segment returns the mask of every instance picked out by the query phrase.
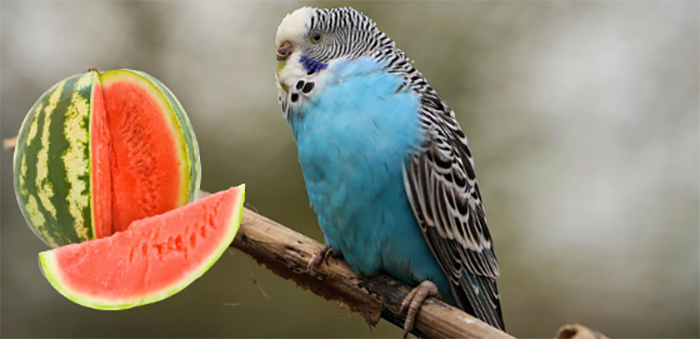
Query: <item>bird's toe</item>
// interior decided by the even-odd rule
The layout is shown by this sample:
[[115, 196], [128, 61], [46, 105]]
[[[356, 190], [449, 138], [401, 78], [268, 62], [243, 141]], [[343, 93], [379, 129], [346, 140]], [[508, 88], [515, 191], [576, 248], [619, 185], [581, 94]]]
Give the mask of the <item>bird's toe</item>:
[[328, 265], [328, 258], [333, 255], [333, 250], [329, 244], [324, 244], [322, 247], [315, 251], [308, 263], [307, 268], [307, 273], [310, 274], [313, 267], [318, 266], [321, 262], [325, 261], [326, 265]]
[[441, 299], [437, 286], [433, 282], [426, 280], [411, 290], [407, 296], [404, 299], [401, 305], [400, 312], [401, 316], [405, 314], [403, 337], [407, 338], [408, 334], [413, 328], [415, 324], [415, 319], [420, 308], [428, 297], [435, 297]]

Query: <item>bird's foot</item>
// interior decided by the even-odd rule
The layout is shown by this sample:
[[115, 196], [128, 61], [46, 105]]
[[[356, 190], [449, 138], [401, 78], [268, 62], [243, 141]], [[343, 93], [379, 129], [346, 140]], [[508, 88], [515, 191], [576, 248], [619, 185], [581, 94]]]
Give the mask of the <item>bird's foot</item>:
[[310, 274], [313, 267], [319, 265], [323, 260], [328, 266], [328, 259], [334, 255], [331, 246], [328, 244], [324, 244], [322, 247], [315, 251], [310, 260], [307, 267], [307, 273]]
[[410, 291], [410, 292], [403, 301], [401, 305], [400, 312], [401, 316], [405, 314], [403, 337], [405, 339], [414, 326], [416, 316], [420, 308], [429, 296], [441, 299], [437, 286], [432, 282], [426, 279]]

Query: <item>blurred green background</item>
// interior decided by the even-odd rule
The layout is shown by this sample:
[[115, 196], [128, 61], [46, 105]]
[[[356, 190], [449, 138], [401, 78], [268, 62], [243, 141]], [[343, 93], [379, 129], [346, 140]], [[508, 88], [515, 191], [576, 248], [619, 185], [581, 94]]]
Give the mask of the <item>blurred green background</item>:
[[[2, 139], [15, 136], [26, 112], [43, 92], [62, 79], [94, 66], [103, 70], [127, 68], [148, 72], [168, 85], [187, 110], [199, 140], [203, 170], [202, 188], [213, 192], [246, 182], [248, 204], [264, 215], [321, 241], [322, 237], [305, 192], [294, 143], [276, 101], [274, 36], [284, 15], [303, 5], [330, 7], [350, 5], [367, 14], [402, 48], [455, 111], [470, 141], [502, 273], [500, 281], [506, 325], [512, 334], [522, 337], [552, 337], [560, 325], [578, 321], [615, 337], [699, 337], [699, 93], [699, 2], [540, 2], [193, 2], [72, 1], [68, 2], [5, 2], [1, 3], [0, 103]], [[38, 270], [37, 253], [48, 248], [27, 228], [17, 206], [12, 185], [12, 152], [2, 151], [1, 337], [400, 337], [400, 330], [384, 322], [372, 330], [360, 318], [274, 275], [240, 252], [230, 250], [207, 274], [179, 294], [156, 304], [120, 312], [94, 311], [69, 302], [51, 287]]]

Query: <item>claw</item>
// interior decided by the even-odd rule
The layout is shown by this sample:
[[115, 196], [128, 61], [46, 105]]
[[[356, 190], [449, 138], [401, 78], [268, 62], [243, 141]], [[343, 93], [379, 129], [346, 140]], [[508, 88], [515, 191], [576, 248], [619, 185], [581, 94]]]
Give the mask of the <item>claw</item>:
[[437, 286], [433, 282], [426, 280], [411, 290], [411, 291], [402, 302], [400, 310], [400, 314], [405, 316], [403, 338], [405, 339], [414, 326], [416, 316], [420, 308], [427, 298], [433, 297], [441, 299]]
[[329, 257], [333, 254], [330, 244], [324, 244], [322, 247], [315, 251], [310, 260], [307, 267], [307, 274], [310, 274], [313, 267], [319, 265], [324, 260], [327, 266]]

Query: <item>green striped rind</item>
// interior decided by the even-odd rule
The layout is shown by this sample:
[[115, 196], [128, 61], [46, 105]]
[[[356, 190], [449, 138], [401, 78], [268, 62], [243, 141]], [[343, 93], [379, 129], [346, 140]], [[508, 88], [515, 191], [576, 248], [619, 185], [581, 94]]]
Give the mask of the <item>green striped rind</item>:
[[241, 185], [240, 187], [237, 203], [232, 212], [229, 224], [229, 229], [226, 236], [222, 237], [220, 244], [209, 256], [206, 260], [203, 260], [199, 267], [194, 270], [188, 276], [172, 285], [138, 298], [118, 301], [102, 299], [83, 294], [79, 291], [74, 290], [70, 288], [62, 282], [61, 277], [60, 269], [55, 256], [55, 251], [46, 251], [39, 253], [39, 257], [40, 267], [44, 275], [54, 288], [67, 298], [76, 303], [90, 308], [102, 310], [119, 310], [131, 308], [157, 302], [167, 298], [177, 293], [185, 288], [202, 275], [220, 258], [230, 245], [239, 229], [240, 225], [245, 197], [245, 185]]
[[189, 175], [187, 179], [190, 180], [189, 185], [190, 193], [189, 202], [197, 201], [201, 180], [201, 165], [198, 145], [193, 128], [187, 115], [183, 107], [173, 94], [163, 83], [146, 73], [138, 71], [131, 71], [140, 75], [149, 81], [158, 88], [165, 97], [175, 115], [174, 117], [185, 141], [186, 152], [187, 156], [187, 164]]
[[90, 190], [90, 152], [89, 133], [92, 83], [95, 79], [94, 73], [86, 73], [67, 78], [47, 91], [33, 106], [23, 122], [18, 138], [14, 156], [14, 182], [16, 194], [21, 211], [33, 232], [52, 248], [92, 239], [94, 233], [91, 213]]

